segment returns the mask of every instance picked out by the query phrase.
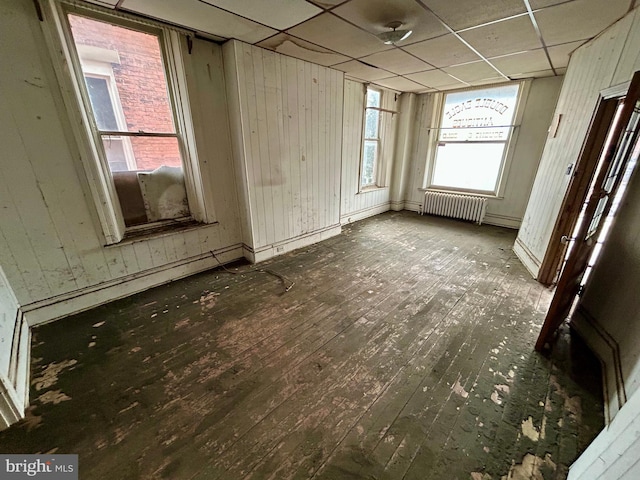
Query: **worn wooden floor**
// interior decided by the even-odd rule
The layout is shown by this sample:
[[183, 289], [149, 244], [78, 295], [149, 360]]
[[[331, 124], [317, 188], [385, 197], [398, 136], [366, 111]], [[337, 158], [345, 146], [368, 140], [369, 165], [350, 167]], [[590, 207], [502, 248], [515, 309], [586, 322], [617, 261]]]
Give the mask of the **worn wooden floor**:
[[516, 236], [514, 231], [403, 212], [385, 214], [345, 227], [343, 235], [261, 264], [296, 282], [286, 294], [279, 279], [261, 271], [234, 275], [216, 269], [34, 330], [32, 405], [27, 420], [0, 434], [0, 451], [79, 453], [81, 479], [436, 479], [440, 480], [563, 479], [570, 463], [603, 426], [599, 364], [566, 329], [548, 358], [534, 353], [533, 346], [551, 294], [532, 280], [510, 250]]

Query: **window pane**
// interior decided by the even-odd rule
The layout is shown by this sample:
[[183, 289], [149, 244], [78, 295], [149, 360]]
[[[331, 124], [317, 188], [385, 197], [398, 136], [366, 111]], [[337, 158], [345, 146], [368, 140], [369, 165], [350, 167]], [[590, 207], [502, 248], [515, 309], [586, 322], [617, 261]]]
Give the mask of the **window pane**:
[[95, 119], [98, 129], [114, 131], [118, 130], [118, 126], [107, 79], [94, 77], [85, 77], [85, 81]]
[[439, 140], [448, 141], [507, 141], [513, 119], [518, 98], [519, 84], [446, 94], [440, 130]]
[[376, 90], [368, 89], [367, 90], [367, 107], [375, 107], [379, 108], [380, 106], [380, 102], [381, 92]]
[[178, 167], [182, 168], [181, 156], [177, 137], [117, 137], [104, 135], [103, 139], [106, 155], [112, 171], [118, 171], [111, 165], [124, 163], [132, 166], [127, 170], [146, 171], [151, 171], [162, 166]]
[[379, 118], [379, 113], [377, 110], [373, 110], [367, 109], [365, 116], [365, 138], [374, 139], [378, 138]]
[[365, 140], [364, 145], [363, 160], [361, 180], [361, 185], [363, 186], [374, 185], [376, 180], [375, 175], [375, 169], [377, 157], [378, 142]]
[[103, 136], [103, 143], [125, 221], [125, 226], [130, 226], [157, 221], [187, 217], [189, 213], [183, 170], [177, 138], [153, 137], [125, 137]]
[[436, 161], [433, 178], [432, 185], [437, 186], [492, 192], [495, 190], [502, 161], [505, 145], [504, 143], [496, 143], [452, 144], [439, 144], [436, 153]]
[[[159, 40], [158, 36], [71, 14], [69, 18], [73, 37], [85, 76], [98, 76], [107, 78], [106, 82], [112, 81], [117, 94], [112, 95], [117, 118], [120, 110], [122, 117], [115, 130], [174, 133], [175, 131]], [[103, 109], [94, 107], [96, 118], [96, 122], [101, 130], [110, 123], [104, 121]], [[101, 95], [99, 104], [105, 107], [104, 84], [100, 87], [102, 93], [95, 91], [96, 95]], [[90, 98], [93, 106], [94, 99], [91, 91], [93, 87], [88, 84]]]

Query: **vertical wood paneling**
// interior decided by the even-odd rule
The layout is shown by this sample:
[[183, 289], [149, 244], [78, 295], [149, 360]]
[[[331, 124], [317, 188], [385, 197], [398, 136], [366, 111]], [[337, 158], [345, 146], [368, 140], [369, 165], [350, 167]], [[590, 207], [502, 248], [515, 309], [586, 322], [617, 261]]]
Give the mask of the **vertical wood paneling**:
[[235, 139], [247, 145], [248, 154], [241, 159], [248, 174], [245, 194], [250, 205], [251, 223], [254, 235], [252, 247], [256, 249], [279, 243], [338, 224], [339, 218], [338, 203], [332, 198], [339, 185], [339, 172], [340, 158], [335, 153], [341, 151], [342, 139], [331, 126], [342, 123], [342, 73], [234, 41], [230, 46], [225, 47], [225, 54], [235, 56], [235, 81], [241, 87], [237, 90], [241, 135]]
[[[198, 150], [203, 162], [202, 172], [216, 204], [218, 225], [202, 227], [207, 231], [215, 230], [204, 245], [199, 238], [189, 240], [191, 232], [180, 232], [105, 248], [102, 243], [97, 217], [90, 196], [74, 138], [40, 25], [31, 5], [15, 0], [9, 0], [0, 4], [0, 27], [7, 37], [0, 45], [0, 54], [6, 61], [0, 75], [0, 121], [3, 127], [0, 133], [4, 153], [0, 160], [0, 262], [19, 303], [24, 307], [61, 295], [79, 292], [105, 282], [114, 281], [174, 262], [188, 259], [204, 251], [213, 250], [240, 242], [235, 181], [233, 176], [221, 52], [218, 45], [196, 39], [188, 60], [192, 67], [187, 76]], [[172, 279], [170, 270], [163, 281]]]
[[[518, 238], [521, 243], [540, 261], [544, 256], [569, 180], [565, 172], [569, 164], [574, 164], [577, 160], [601, 91], [613, 85], [615, 71], [629, 71], [628, 66], [619, 64], [621, 60], [636, 62], [637, 46], [627, 43], [628, 35], [634, 16], [633, 12], [614, 25], [594, 40], [576, 51], [572, 56], [559, 98], [555, 114], [562, 114], [562, 120], [555, 138], [547, 139]], [[631, 48], [636, 55], [624, 53]]]

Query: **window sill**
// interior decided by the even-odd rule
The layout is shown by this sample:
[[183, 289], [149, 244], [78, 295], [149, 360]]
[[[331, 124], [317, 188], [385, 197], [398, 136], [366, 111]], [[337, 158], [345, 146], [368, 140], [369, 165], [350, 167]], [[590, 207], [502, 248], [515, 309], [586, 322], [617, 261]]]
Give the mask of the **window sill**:
[[201, 223], [190, 219], [188, 220], [172, 222], [168, 224], [139, 227], [131, 231], [127, 231], [123, 239], [117, 243], [106, 245], [104, 247], [116, 247], [126, 245], [157, 238], [169, 236], [177, 233], [181, 233], [205, 227], [216, 226], [219, 222], [207, 223]]
[[505, 197], [495, 194], [486, 193], [470, 191], [460, 190], [453, 190], [441, 189], [429, 187], [425, 188], [420, 186], [417, 191], [428, 192], [447, 193], [451, 194], [472, 196], [483, 197], [489, 199], [501, 200]]
[[390, 187], [386, 186], [380, 186], [375, 185], [371, 186], [361, 187], [359, 191], [355, 195], [361, 194], [387, 189]]

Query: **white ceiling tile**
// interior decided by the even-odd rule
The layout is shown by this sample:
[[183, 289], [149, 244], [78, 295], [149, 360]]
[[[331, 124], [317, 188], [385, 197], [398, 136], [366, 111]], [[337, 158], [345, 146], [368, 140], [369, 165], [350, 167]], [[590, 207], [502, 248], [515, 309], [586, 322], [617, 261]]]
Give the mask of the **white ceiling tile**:
[[489, 1], [467, 0], [423, 0], [421, 1], [454, 30], [458, 30], [486, 23], [526, 12], [526, 8], [523, 0], [495, 0]]
[[547, 46], [592, 38], [602, 31], [607, 27], [626, 14], [629, 6], [629, 0], [576, 0], [567, 3], [540, 10], [534, 13], [543, 38]]
[[458, 82], [446, 73], [439, 70], [432, 70], [430, 71], [422, 72], [406, 75], [407, 78], [426, 86], [434, 88], [439, 88], [443, 86], [457, 85], [457, 88], [466, 86], [464, 83]]
[[360, 57], [392, 48], [392, 46], [384, 44], [373, 35], [363, 31], [330, 13], [325, 13], [291, 29], [287, 33], [351, 57]]
[[218, 7], [241, 16], [279, 30], [283, 30], [298, 24], [322, 12], [322, 9], [308, 2], [299, 0], [245, 0], [241, 1], [233, 0], [201, 0], [204, 2]]
[[[483, 61], [443, 68], [444, 71], [461, 80], [468, 83], [479, 80], [494, 77], [500, 75], [489, 64]], [[502, 76], [503, 82], [505, 79]]]
[[348, 61], [349, 57], [333, 52], [300, 39], [281, 33], [265, 40], [256, 45], [261, 47], [270, 49], [282, 54], [297, 58], [321, 65], [328, 66]]
[[402, 29], [412, 30], [412, 34], [401, 44], [409, 44], [446, 34], [448, 31], [434, 15], [423, 8], [414, 0], [351, 0], [351, 1], [333, 10], [335, 14], [368, 31], [375, 34], [390, 31], [386, 26], [391, 22], [398, 21], [403, 23]]
[[374, 82], [378, 85], [398, 91], [403, 92], [421, 92], [425, 90], [425, 87], [422, 85], [403, 77], [393, 77], [388, 79], [377, 80]]
[[453, 34], [449, 34], [441, 37], [402, 47], [404, 50], [437, 67], [443, 67], [480, 60], [482, 59]]
[[516, 80], [528, 78], [541, 78], [554, 76], [553, 70], [549, 69], [545, 70], [535, 71], [524, 74], [511, 75], [513, 79]]
[[504, 83], [505, 81], [504, 77], [489, 77], [491, 78], [487, 78], [475, 81], [469, 82], [470, 84], [474, 86], [487, 85], [495, 84]]
[[393, 73], [377, 68], [366, 65], [356, 60], [353, 60], [332, 66], [332, 68], [343, 71], [350, 76], [358, 79], [372, 81], [394, 76]]
[[489, 59], [490, 62], [503, 73], [511, 77], [518, 75], [527, 74], [538, 71], [549, 69], [550, 67], [549, 63], [543, 49], [536, 50], [525, 52]]
[[460, 33], [461, 37], [487, 58], [521, 51], [530, 50], [542, 47], [541, 43], [530, 19], [529, 16], [520, 16], [508, 20], [465, 31]]
[[315, 4], [323, 8], [329, 9], [330, 8], [334, 7], [343, 3], [348, 0], [308, 0]]
[[578, 42], [573, 42], [565, 44], [553, 46], [548, 48], [549, 55], [553, 64], [554, 68], [558, 68], [565, 67], [568, 65], [570, 58], [570, 54], [574, 51], [580, 46], [586, 42], [580, 41]]
[[568, 1], [574, 1], [572, 0], [529, 0], [531, 8], [534, 10], [544, 8], [555, 5], [563, 3], [565, 3]]
[[234, 38], [250, 43], [255, 43], [275, 34], [277, 31], [196, 0], [182, 0], [178, 2], [171, 0], [125, 0], [121, 6], [124, 9], [183, 26], [193, 30], [204, 32], [225, 38]]
[[387, 70], [400, 75], [410, 73], [428, 70], [434, 67], [413, 56], [399, 49], [395, 48], [384, 52], [381, 52], [368, 56], [360, 58], [360, 60], [367, 63]]

